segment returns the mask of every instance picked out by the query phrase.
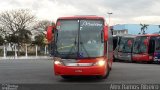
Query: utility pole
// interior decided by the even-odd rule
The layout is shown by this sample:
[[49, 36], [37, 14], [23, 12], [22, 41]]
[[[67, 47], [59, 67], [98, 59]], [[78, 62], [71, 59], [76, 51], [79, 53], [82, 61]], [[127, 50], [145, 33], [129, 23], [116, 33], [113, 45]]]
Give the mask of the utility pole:
[[109, 20], [108, 24], [110, 27], [110, 20], [111, 14], [114, 14], [111, 12], [106, 13], [109, 15]]

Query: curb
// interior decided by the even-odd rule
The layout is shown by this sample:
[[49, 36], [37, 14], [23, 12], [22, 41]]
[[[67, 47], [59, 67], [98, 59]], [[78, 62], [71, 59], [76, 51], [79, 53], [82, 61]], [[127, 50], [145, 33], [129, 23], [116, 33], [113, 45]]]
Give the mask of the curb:
[[46, 60], [50, 60], [54, 58], [53, 57], [45, 56], [39, 56], [35, 57], [37, 56], [31, 57], [27, 57], [23, 56], [25, 57], [0, 57], [0, 60], [24, 60], [29, 59], [33, 60], [31, 59], [37, 60], [35, 59], [39, 60], [43, 60], [42, 59]]

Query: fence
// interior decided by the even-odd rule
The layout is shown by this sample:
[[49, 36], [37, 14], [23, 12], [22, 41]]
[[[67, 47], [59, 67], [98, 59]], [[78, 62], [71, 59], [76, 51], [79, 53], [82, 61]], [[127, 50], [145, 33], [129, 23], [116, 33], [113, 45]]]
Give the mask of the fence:
[[[4, 46], [1, 46], [0, 47], [0, 57], [5, 56], [3, 57], [8, 56], [45, 56], [49, 54], [48, 52], [49, 50], [48, 51], [48, 46], [47, 45], [43, 46], [39, 47], [41, 46], [29, 45], [27, 46], [23, 46], [19, 47], [15, 46], [11, 47], [6, 46], [7, 47]], [[5, 47], [5, 50], [4, 49], [4, 48]]]

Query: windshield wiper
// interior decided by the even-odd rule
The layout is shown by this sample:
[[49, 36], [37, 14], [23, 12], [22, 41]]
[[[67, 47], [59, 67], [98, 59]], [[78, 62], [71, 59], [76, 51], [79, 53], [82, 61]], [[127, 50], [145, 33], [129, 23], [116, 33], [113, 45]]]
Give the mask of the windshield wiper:
[[76, 53], [71, 53], [73, 49], [74, 48], [75, 48], [77, 43], [76, 40], [77, 37], [75, 37], [74, 43], [70, 50], [68, 51], [70, 52], [64, 53], [62, 51], [62, 53], [58, 51], [58, 48], [57, 43], [59, 40], [58, 34], [58, 30], [57, 29], [55, 44], [56, 42], [55, 47], [57, 49], [54, 50], [55, 54], [55, 56], [65, 58], [76, 58], [76, 56], [77, 58]]
[[[67, 58], [76, 58], [77, 56], [77, 52], [72, 52], [74, 48], [76, 48], [77, 42], [76, 41], [77, 37], [75, 37], [74, 43], [70, 50], [68, 50], [70, 51], [64, 54], [59, 54], [62, 56], [60, 57]], [[76, 50], [77, 49], [75, 49], [75, 50]]]
[[74, 53], [60, 53], [60, 57], [63, 58], [68, 59], [66, 58], [72, 59], [76, 58], [76, 55], [78, 54]]

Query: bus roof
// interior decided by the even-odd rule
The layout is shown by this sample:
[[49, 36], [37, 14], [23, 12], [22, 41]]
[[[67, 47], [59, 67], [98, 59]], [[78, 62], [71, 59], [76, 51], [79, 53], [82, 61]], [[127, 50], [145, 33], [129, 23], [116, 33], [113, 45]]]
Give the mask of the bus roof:
[[160, 34], [146, 34], [142, 35], [137, 35], [140, 36], [149, 36], [147, 37], [156, 36], [160, 36]]
[[117, 35], [113, 35], [113, 37], [133, 37], [137, 35], [127, 34], [119, 34]]
[[64, 17], [60, 17], [57, 19], [101, 19], [105, 20], [104, 17], [93, 15], [79, 15], [81, 16], [76, 15], [78, 16], [74, 16]]

